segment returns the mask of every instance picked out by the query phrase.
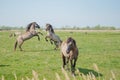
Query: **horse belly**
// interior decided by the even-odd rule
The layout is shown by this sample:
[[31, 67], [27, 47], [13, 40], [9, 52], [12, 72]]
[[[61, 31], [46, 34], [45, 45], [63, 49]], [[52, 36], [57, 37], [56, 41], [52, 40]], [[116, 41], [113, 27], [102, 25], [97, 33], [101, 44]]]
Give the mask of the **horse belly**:
[[54, 35], [53, 36], [53, 40], [58, 42], [59, 44], [61, 41], [59, 37], [60, 36]]
[[27, 40], [33, 37], [33, 35], [29, 33], [25, 35], [22, 35], [23, 40]]

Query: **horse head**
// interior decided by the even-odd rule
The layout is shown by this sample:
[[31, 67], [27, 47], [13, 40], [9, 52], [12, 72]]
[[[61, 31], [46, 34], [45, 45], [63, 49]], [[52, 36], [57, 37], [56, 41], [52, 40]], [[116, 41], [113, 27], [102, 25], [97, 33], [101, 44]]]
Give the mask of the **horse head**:
[[32, 26], [34, 30], [36, 28], [40, 29], [40, 26], [35, 22], [33, 22], [29, 24], [28, 25], [26, 29], [26, 32], [30, 30]]
[[69, 54], [69, 52], [75, 48], [76, 46], [76, 42], [73, 38], [69, 37], [67, 40], [67, 46], [66, 53]]
[[40, 26], [35, 22], [33, 22], [34, 27], [40, 29]]
[[46, 24], [46, 31], [52, 31], [50, 32], [54, 33], [54, 29], [53, 29], [51, 24]]

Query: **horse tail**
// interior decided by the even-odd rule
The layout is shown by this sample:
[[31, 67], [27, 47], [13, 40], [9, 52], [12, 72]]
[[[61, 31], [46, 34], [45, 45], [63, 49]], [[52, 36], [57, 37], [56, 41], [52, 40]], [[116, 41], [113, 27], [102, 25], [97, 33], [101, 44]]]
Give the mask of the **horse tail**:
[[16, 41], [14, 47], [14, 51], [16, 51], [16, 46], [17, 48], [18, 41]]
[[10, 37], [14, 36], [13, 35], [12, 32], [9, 36]]

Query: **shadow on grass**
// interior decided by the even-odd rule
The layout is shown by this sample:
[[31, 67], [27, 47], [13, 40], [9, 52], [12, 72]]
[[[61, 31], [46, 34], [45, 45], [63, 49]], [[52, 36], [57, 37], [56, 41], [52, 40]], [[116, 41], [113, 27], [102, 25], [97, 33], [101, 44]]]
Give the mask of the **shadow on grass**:
[[104, 76], [100, 73], [90, 69], [78, 68], [79, 72], [85, 74], [83, 75], [88, 75], [89, 73], [93, 73], [95, 77], [99, 77]]
[[11, 65], [9, 65], [0, 65], [0, 67], [7, 67]]

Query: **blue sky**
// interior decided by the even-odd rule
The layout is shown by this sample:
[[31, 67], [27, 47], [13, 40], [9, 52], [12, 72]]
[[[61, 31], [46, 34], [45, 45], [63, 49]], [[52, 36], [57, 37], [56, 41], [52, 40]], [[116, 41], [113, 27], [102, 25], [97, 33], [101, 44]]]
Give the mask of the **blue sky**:
[[31, 22], [36, 21], [39, 25], [44, 26], [45, 26], [46, 23], [50, 23], [51, 24], [55, 27], [70, 26], [78, 26], [82, 27], [89, 26], [94, 26], [99, 24], [105, 26], [113, 26], [120, 27], [120, 0], [0, 0], [0, 25], [13, 26], [24, 26], [24, 27]]

